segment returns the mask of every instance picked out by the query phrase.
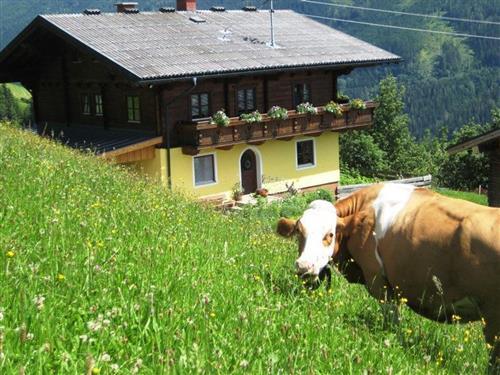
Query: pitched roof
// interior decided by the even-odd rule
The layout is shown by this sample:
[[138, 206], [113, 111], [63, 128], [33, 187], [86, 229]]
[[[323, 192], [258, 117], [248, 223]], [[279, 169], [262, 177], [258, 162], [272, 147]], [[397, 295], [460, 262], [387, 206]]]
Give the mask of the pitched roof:
[[[142, 81], [212, 75], [325, 66], [358, 66], [401, 61], [400, 57], [292, 11], [279, 9], [274, 16], [276, 48], [269, 47], [270, 33], [269, 11], [228, 11], [220, 12], [208, 11], [163, 13], [159, 12], [143, 12], [138, 14], [106, 13], [97, 15], [69, 14], [39, 16], [38, 21], [91, 51], [126, 72], [131, 78]], [[205, 22], [193, 22], [192, 17], [198, 17]]]
[[492, 142], [496, 140], [500, 140], [500, 129], [494, 129], [478, 136], [468, 139], [455, 145], [451, 146], [446, 149], [449, 154], [454, 154], [465, 150], [471, 148], [479, 146], [486, 143]]

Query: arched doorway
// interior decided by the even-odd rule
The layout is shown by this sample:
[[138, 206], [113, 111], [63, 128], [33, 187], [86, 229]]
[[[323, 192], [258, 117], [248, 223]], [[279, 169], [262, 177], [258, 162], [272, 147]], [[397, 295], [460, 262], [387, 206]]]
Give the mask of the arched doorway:
[[257, 190], [258, 186], [258, 182], [257, 173], [258, 172], [257, 159], [256, 155], [254, 151], [248, 148], [242, 155], [240, 159], [241, 182], [242, 188], [244, 194], [249, 194], [253, 193]]

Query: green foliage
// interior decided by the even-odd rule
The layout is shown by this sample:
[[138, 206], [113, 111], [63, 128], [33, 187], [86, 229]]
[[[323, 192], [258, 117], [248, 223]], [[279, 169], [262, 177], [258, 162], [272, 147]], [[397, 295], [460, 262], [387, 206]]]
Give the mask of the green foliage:
[[332, 114], [337, 118], [341, 118], [343, 114], [343, 111], [341, 106], [337, 103], [333, 101], [331, 101], [325, 105], [325, 111]]
[[306, 102], [307, 103], [300, 103], [299, 106], [298, 104], [296, 109], [297, 113], [304, 114], [317, 114], [318, 111], [317, 108], [310, 103]]
[[398, 85], [396, 80], [392, 75], [380, 82], [380, 91], [376, 101], [380, 104], [375, 112], [375, 116], [373, 129], [369, 131], [349, 132], [341, 135], [341, 166], [353, 170], [362, 175], [370, 177], [385, 177], [396, 178], [420, 175], [429, 173], [428, 167], [432, 164], [431, 156], [423, 146], [417, 142], [410, 132], [408, 126], [408, 117], [404, 113], [404, 87]]
[[210, 119], [210, 124], [215, 124], [219, 126], [225, 127], [229, 126], [230, 122], [230, 118], [226, 115], [225, 111], [221, 109], [222, 110], [217, 111]]
[[366, 105], [364, 101], [361, 99], [352, 99], [350, 103], [350, 108], [356, 110], [362, 110], [366, 109]]
[[268, 112], [268, 116], [272, 119], [277, 120], [284, 120], [288, 118], [288, 112], [286, 108], [283, 108], [279, 106], [274, 106], [270, 108]]
[[244, 121], [247, 123], [252, 123], [261, 122], [262, 120], [262, 116], [258, 110], [255, 111], [250, 113], [245, 113], [240, 115], [240, 120]]
[[20, 122], [24, 120], [25, 114], [21, 107], [19, 102], [12, 93], [8, 85], [0, 84], [0, 120], [5, 120], [9, 121]]

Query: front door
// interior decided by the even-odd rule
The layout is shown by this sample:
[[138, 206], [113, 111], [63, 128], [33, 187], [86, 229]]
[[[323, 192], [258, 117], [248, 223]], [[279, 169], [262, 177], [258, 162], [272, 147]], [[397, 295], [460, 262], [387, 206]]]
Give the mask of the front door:
[[240, 169], [241, 167], [241, 175], [242, 189], [244, 194], [249, 194], [254, 193], [257, 189], [257, 174], [256, 157], [255, 153], [251, 150], [246, 150], [243, 154], [241, 158]]

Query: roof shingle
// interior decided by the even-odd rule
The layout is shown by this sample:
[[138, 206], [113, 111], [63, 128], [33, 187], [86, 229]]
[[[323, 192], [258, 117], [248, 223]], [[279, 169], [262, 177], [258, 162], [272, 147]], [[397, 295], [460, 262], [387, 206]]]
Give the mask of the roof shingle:
[[[275, 38], [278, 48], [269, 48], [270, 30], [269, 13], [264, 11], [249, 12], [241, 11], [212, 12], [208, 11], [163, 13], [159, 12], [145, 12], [137, 14], [105, 13], [97, 15], [70, 14], [41, 16], [44, 20], [129, 72], [139, 80], [167, 79], [205, 75], [286, 68], [296, 68], [312, 66], [361, 65], [401, 61], [400, 57], [292, 11], [280, 10], [275, 12]], [[195, 14], [207, 21], [203, 23], [195, 23], [189, 19]]]

